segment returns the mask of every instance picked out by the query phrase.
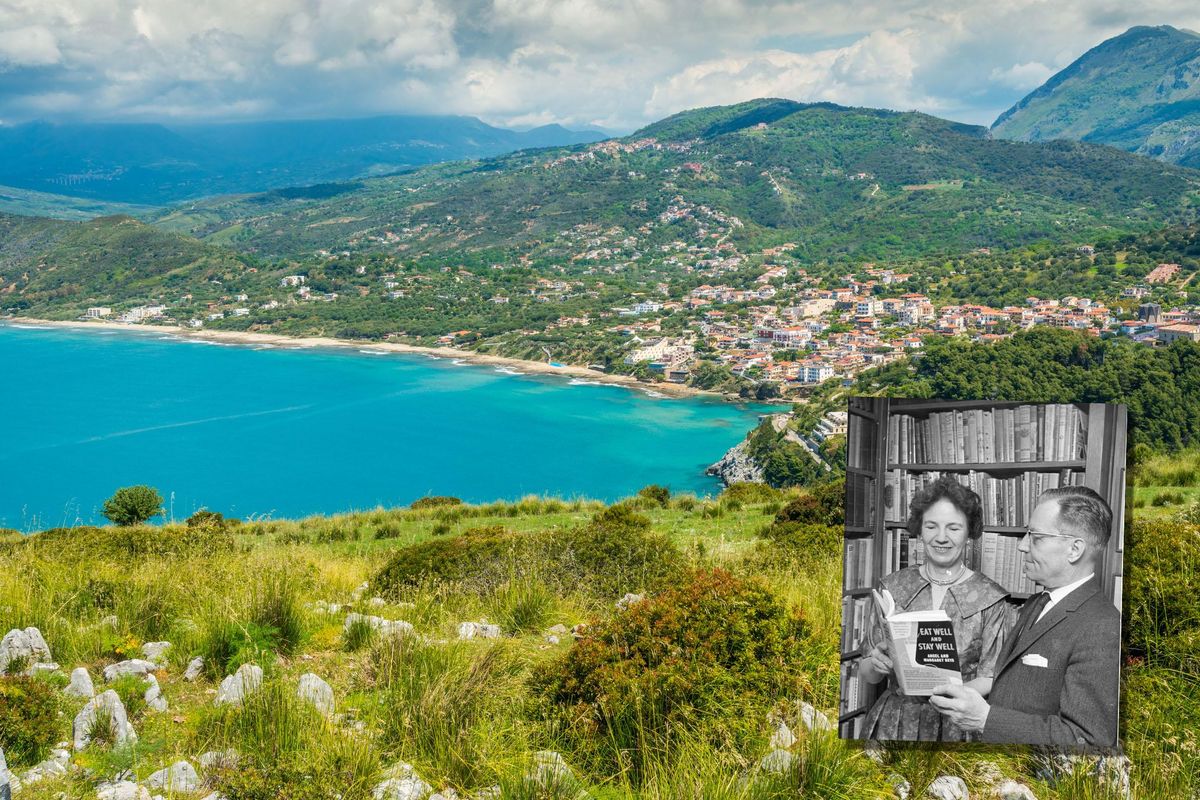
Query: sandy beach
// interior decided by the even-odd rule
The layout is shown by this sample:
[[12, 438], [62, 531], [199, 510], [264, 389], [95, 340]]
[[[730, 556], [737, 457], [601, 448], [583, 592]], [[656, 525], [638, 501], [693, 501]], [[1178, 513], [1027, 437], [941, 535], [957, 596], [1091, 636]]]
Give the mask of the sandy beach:
[[676, 397], [708, 396], [714, 398], [723, 398], [720, 394], [666, 382], [645, 383], [629, 376], [600, 373], [582, 366], [571, 365], [555, 366], [548, 363], [510, 358], [450, 347], [427, 347], [391, 342], [345, 340], [328, 337], [294, 337], [275, 334], [194, 329], [172, 325], [130, 324], [107, 321], [66, 321], [13, 317], [0, 322], [84, 330], [106, 330], [156, 332], [166, 333], [189, 339], [246, 345], [267, 345], [284, 348], [348, 348], [381, 352], [424, 355], [507, 369], [524, 374], [541, 374], [565, 376], [595, 383], [617, 385], [663, 396]]

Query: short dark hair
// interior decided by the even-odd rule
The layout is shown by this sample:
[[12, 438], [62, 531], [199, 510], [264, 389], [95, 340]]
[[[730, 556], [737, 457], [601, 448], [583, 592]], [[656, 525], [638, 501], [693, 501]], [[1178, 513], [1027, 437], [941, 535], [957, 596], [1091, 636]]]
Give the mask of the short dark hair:
[[931, 484], [916, 495], [911, 502], [907, 530], [913, 536], [920, 535], [924, 514], [928, 508], [940, 500], [947, 500], [963, 513], [966, 519], [969, 538], [976, 539], [981, 536], [983, 528], [983, 516], [982, 503], [978, 494], [949, 475], [942, 475]]
[[1039, 498], [1039, 503], [1049, 500], [1056, 501], [1058, 508], [1057, 522], [1059, 526], [1069, 528], [1072, 533], [1080, 534], [1097, 550], [1102, 549], [1106, 546], [1112, 530], [1113, 516], [1111, 508], [1102, 496], [1090, 488], [1083, 486], [1064, 486], [1044, 491]]

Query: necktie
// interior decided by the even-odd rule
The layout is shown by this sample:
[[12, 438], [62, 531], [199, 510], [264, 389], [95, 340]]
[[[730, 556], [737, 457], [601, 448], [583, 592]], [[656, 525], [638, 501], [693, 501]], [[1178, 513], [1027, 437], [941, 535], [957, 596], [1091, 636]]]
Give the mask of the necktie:
[[1028, 600], [1029, 610], [1021, 634], [1022, 637], [1034, 626], [1043, 610], [1050, 600], [1050, 596], [1048, 592], [1043, 591], [1029, 601]]

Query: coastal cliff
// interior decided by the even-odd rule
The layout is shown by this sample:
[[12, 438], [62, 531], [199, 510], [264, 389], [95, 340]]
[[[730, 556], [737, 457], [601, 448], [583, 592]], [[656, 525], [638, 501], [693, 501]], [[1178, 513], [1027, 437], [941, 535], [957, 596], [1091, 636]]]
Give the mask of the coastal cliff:
[[749, 451], [749, 437], [728, 450], [720, 460], [707, 468], [706, 474], [717, 476], [726, 486], [741, 482], [764, 482], [763, 469], [751, 455]]

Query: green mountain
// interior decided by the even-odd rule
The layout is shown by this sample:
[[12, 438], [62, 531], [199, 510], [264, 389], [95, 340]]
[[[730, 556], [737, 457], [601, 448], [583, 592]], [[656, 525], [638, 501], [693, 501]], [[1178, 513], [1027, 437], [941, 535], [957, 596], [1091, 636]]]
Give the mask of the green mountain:
[[1150, 27], [1137, 26], [1096, 46], [1001, 115], [991, 127], [996, 138], [1024, 141], [1067, 139], [1104, 144], [1186, 166], [1200, 167], [1200, 34], [1167, 26]]
[[84, 222], [75, 222], [0, 214], [0, 305], [15, 311], [35, 310], [40, 313], [68, 304], [74, 309], [122, 300], [148, 303], [166, 299], [175, 300], [178, 295], [223, 279], [232, 269], [240, 272], [247, 268], [247, 258], [185, 236], [161, 230], [127, 216], [100, 217]]
[[1100, 147], [1070, 142], [1032, 144], [992, 140], [985, 129], [923, 115], [772, 99], [684, 112], [623, 138], [596, 144], [517, 153], [486, 160], [439, 165], [396, 176], [192, 203], [156, 217], [160, 226], [267, 256], [291, 256], [325, 250], [399, 253], [403, 258], [494, 248], [520, 253], [550, 247], [576, 225], [615, 226], [638, 240], [638, 251], [682, 238], [680, 231], [700, 227], [740, 248], [796, 242], [795, 256], [808, 259], [878, 258], [1018, 245], [1040, 240], [1062, 240], [1194, 219], [1200, 174]]

